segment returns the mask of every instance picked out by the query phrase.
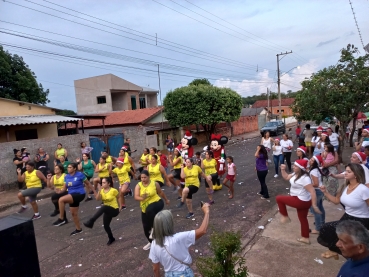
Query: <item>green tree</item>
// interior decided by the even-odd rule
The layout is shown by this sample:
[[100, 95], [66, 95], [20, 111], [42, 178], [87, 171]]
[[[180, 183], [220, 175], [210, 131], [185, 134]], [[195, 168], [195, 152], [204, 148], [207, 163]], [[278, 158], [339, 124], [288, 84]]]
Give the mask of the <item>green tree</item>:
[[23, 60], [23, 58], [17, 55], [11, 55], [8, 51], [4, 51], [2, 46], [0, 46], [0, 97], [10, 99], [22, 101], [31, 103], [44, 105], [50, 102], [48, 99], [49, 90], [43, 90], [42, 84], [38, 84], [36, 78], [35, 73], [31, 71], [27, 64]]
[[228, 88], [221, 88], [209, 85], [201, 85], [191, 85], [173, 90], [168, 92], [163, 102], [165, 118], [169, 121], [170, 125], [175, 126], [186, 126], [194, 124], [201, 125], [207, 133], [209, 138], [211, 133], [213, 133], [217, 124], [221, 122], [231, 122], [237, 120], [240, 116], [243, 104], [240, 95]]
[[[296, 96], [292, 109], [296, 117], [300, 120], [313, 120], [317, 122], [321, 122], [327, 117], [331, 118], [335, 117], [339, 120], [341, 125], [340, 132], [341, 137], [344, 137], [344, 133], [348, 124], [353, 120], [353, 129], [350, 140], [351, 147], [352, 145], [352, 140], [356, 125], [356, 118], [358, 114], [369, 100], [369, 69], [368, 65], [369, 61], [369, 54], [362, 56], [358, 56], [358, 49], [350, 44], [347, 47], [341, 50], [341, 56], [337, 64], [321, 70], [314, 74], [308, 79], [302, 82], [302, 88]], [[343, 147], [340, 147], [340, 156], [342, 153]]]
[[195, 79], [188, 85], [211, 85], [209, 86], [213, 85], [207, 80], [209, 79], [204, 78], [202, 79]]
[[69, 110], [65, 109], [64, 110], [60, 110], [56, 111], [57, 116], [58, 115], [67, 116], [73, 115], [77, 115], [76, 112], [72, 111], [74, 110]]

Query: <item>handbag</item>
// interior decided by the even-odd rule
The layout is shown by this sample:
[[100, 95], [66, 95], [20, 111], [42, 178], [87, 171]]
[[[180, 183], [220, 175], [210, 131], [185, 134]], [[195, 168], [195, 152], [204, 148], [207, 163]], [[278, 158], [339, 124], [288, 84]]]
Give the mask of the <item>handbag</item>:
[[168, 254], [174, 259], [183, 265], [185, 265], [189, 267], [191, 267], [191, 264], [186, 263], [182, 261], [181, 261], [172, 255], [167, 249], [165, 245], [164, 246], [164, 247]]
[[321, 174], [324, 176], [329, 176], [330, 173], [328, 168], [322, 168], [321, 170]]

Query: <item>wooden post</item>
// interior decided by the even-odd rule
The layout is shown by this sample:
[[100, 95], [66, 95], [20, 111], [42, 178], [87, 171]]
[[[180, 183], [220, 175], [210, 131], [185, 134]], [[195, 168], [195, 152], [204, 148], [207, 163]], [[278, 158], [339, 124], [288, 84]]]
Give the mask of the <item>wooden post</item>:
[[83, 119], [81, 119], [82, 131], [83, 135], [84, 134], [84, 130]]

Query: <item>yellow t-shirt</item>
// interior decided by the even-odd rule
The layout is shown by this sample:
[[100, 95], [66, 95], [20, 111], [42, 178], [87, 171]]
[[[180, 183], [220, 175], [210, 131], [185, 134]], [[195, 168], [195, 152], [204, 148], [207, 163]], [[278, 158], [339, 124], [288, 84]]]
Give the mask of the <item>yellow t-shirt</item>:
[[100, 163], [97, 165], [99, 170], [103, 168], [103, 170], [101, 171], [99, 171], [98, 176], [99, 178], [110, 177], [108, 167], [110, 166], [108, 165], [110, 164], [106, 163], [103, 165], [101, 165]]
[[109, 155], [106, 159], [106, 163], [109, 164], [111, 164], [113, 161], [111, 156]]
[[63, 173], [58, 179], [56, 175], [53, 176], [54, 180], [53, 178], [54, 187], [58, 189], [63, 189], [64, 187], [65, 182], [64, 177], [65, 177], [65, 173]]
[[104, 205], [109, 206], [115, 209], [119, 208], [118, 207], [117, 194], [118, 196], [118, 190], [117, 190], [114, 188], [110, 188], [108, 192], [105, 192], [104, 189], [101, 189], [100, 193], [102, 200], [104, 204]]
[[152, 157], [152, 155], [150, 154], [148, 154], [148, 161], [150, 164]]
[[129, 160], [129, 156], [127, 152], [125, 152], [124, 163], [126, 165], [130, 165]]
[[31, 173], [27, 173], [29, 172], [27, 171], [24, 172], [25, 176], [25, 181], [27, 189], [28, 188], [42, 188], [41, 179], [36, 175], [37, 170], [33, 170]]
[[158, 163], [154, 166], [151, 164], [147, 166], [150, 178], [150, 180], [158, 181], [164, 183], [164, 180], [161, 174], [160, 169], [160, 163]]
[[188, 187], [189, 185], [193, 185], [197, 187], [199, 187], [200, 186], [199, 175], [200, 174], [202, 173], [202, 169], [198, 166], [197, 165], [193, 165], [191, 169], [189, 169], [186, 167], [183, 168], [185, 176], [186, 174], [185, 181], [185, 186]]
[[155, 182], [154, 180], [150, 180], [150, 184], [146, 186], [143, 185], [142, 182], [139, 182], [138, 184], [140, 188], [140, 195], [142, 198], [145, 193], [146, 195], [146, 196], [145, 200], [140, 201], [140, 206], [143, 213], [147, 212], [146, 211], [147, 206], [152, 203], [154, 203], [160, 200], [161, 199], [159, 195], [157, 194]]
[[175, 169], [180, 169], [182, 164], [183, 164], [183, 160], [181, 156], [177, 157], [179, 158], [174, 158], [173, 161], [173, 163], [179, 159], [181, 161], [179, 162], [175, 165], [172, 167]]
[[60, 156], [64, 155], [65, 157], [65, 149], [63, 148], [59, 148], [61, 149], [57, 149], [56, 152], [58, 158], [60, 158]]
[[130, 172], [130, 166], [125, 164], [121, 167], [123, 168], [119, 168], [117, 167], [112, 170], [112, 172], [113, 172], [118, 176], [119, 182], [121, 185], [125, 183], [130, 183], [130, 177], [128, 173]]
[[216, 167], [217, 165], [217, 163], [215, 159], [210, 159], [212, 160], [208, 161], [205, 159], [204, 158], [203, 163], [205, 171], [205, 175], [207, 175], [207, 176], [211, 174], [217, 173]]
[[140, 162], [141, 166], [146, 166], [147, 164], [147, 159], [149, 155], [150, 154], [142, 154], [141, 159], [140, 157], [141, 164]]

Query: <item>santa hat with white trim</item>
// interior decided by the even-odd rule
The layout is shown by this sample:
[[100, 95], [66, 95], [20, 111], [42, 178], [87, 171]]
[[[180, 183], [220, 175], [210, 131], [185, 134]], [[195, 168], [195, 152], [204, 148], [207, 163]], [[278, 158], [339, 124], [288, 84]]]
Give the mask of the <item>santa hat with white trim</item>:
[[323, 159], [321, 155], [315, 155], [317, 156], [313, 156], [314, 160], [317, 162], [318, 166], [321, 166], [323, 163]]
[[365, 128], [361, 131], [364, 132], [364, 131], [368, 133], [369, 133], [369, 128]]
[[307, 150], [305, 146], [300, 146], [295, 150], [299, 150], [302, 151], [305, 155]]
[[192, 139], [192, 135], [190, 131], [187, 130], [185, 133], [185, 134], [184, 138], [189, 140]]
[[305, 159], [298, 159], [300, 160], [296, 160], [294, 163], [294, 165], [305, 171], [306, 171], [307, 165], [308, 165], [308, 161]]
[[358, 158], [360, 161], [361, 162], [365, 161], [367, 157], [363, 152], [356, 152], [352, 153], [355, 154]]

